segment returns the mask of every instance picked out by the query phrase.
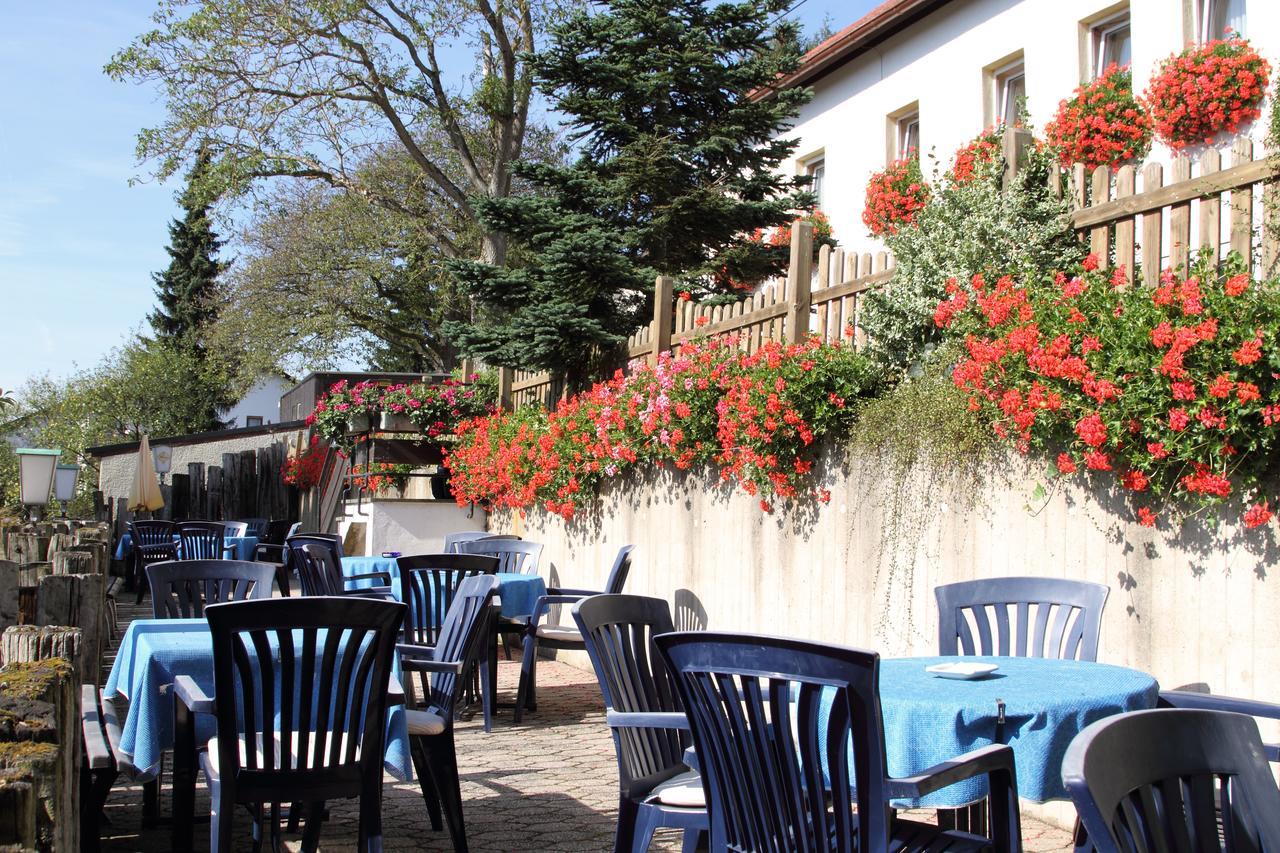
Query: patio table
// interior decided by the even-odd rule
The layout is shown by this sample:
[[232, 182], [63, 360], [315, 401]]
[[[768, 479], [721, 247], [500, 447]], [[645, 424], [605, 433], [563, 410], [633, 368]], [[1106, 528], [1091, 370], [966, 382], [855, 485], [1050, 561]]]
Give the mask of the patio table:
[[[128, 700], [128, 710], [121, 727], [120, 749], [134, 766], [140, 780], [150, 780], [160, 775], [162, 751], [175, 745], [173, 682], [178, 674], [190, 676], [209, 696], [214, 692], [212, 639], [205, 618], [193, 619], [137, 619], [129, 625], [102, 693], [106, 697], [121, 696]], [[388, 730], [384, 767], [401, 781], [413, 779], [406, 721], [403, 706], [392, 706], [388, 715]], [[188, 850], [193, 815], [185, 812], [194, 805], [193, 796], [179, 796], [178, 785], [194, 785], [194, 768], [182, 774], [178, 765], [187, 763], [175, 755], [174, 837], [176, 846]], [[196, 743], [204, 743], [217, 732], [211, 716], [197, 715]], [[180, 774], [191, 778], [179, 780]]]
[[[232, 558], [237, 560], [252, 561], [256, 547], [259, 541], [258, 537], [251, 535], [244, 536], [225, 536], [225, 545], [233, 554]], [[126, 532], [120, 538], [114, 555], [114, 559], [123, 561], [129, 557], [133, 549], [131, 534]], [[175, 542], [179, 541], [175, 535]]]
[[[501, 601], [501, 616], [514, 619], [526, 618], [531, 615], [539, 598], [547, 593], [545, 581], [538, 575], [500, 572], [495, 574], [498, 584], [498, 595]], [[401, 591], [399, 566], [395, 558], [373, 557], [342, 557], [342, 570], [344, 577], [380, 571], [390, 574], [392, 594], [400, 601]], [[356, 589], [375, 586], [373, 579], [350, 581], [349, 588]]]

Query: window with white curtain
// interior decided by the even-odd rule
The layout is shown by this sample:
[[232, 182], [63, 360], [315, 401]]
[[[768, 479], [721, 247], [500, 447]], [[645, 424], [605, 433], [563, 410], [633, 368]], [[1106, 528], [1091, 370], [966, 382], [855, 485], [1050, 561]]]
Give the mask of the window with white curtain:
[[1223, 37], [1228, 30], [1239, 35], [1246, 35], [1246, 0], [1199, 0], [1198, 8], [1199, 16], [1200, 41], [1206, 42]]

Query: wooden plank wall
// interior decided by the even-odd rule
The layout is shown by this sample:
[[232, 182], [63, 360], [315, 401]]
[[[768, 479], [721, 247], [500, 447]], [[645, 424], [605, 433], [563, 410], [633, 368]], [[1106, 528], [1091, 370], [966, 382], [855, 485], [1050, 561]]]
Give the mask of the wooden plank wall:
[[[1216, 149], [1205, 152], [1194, 164], [1189, 157], [1176, 157], [1167, 170], [1159, 163], [1086, 172], [1083, 166], [1051, 175], [1053, 191], [1068, 194], [1072, 227], [1099, 257], [1103, 268], [1123, 267], [1125, 280], [1158, 281], [1158, 273], [1143, 276], [1143, 271], [1185, 267], [1201, 247], [1207, 247], [1219, 261], [1232, 249], [1248, 259], [1255, 278], [1280, 275], [1280, 175], [1280, 156], [1256, 150], [1251, 140], [1238, 140], [1226, 155]], [[859, 253], [823, 246], [814, 259], [811, 227], [803, 223], [794, 230], [787, 279], [769, 282], [737, 302], [706, 304], [674, 299], [672, 279], [660, 277], [655, 288], [655, 317], [631, 335], [620, 349], [618, 364], [641, 358], [653, 360], [658, 353], [699, 336], [733, 334], [746, 352], [753, 352], [769, 341], [796, 342], [813, 333], [829, 343], [849, 336], [857, 347], [865, 346], [867, 337], [861, 323], [861, 302], [867, 293], [890, 282], [895, 264], [889, 253]], [[545, 372], [501, 370], [500, 403], [507, 408], [538, 403], [550, 408], [567, 393], [564, 379]], [[1032, 144], [1029, 136], [1012, 130], [1005, 149]]]

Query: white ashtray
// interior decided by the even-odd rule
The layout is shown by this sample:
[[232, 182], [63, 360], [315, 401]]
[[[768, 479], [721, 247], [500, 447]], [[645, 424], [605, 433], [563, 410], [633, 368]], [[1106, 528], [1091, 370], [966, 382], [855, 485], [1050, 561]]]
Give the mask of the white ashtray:
[[932, 665], [926, 668], [926, 672], [942, 678], [968, 680], [980, 678], [998, 670], [998, 665], [989, 663], [959, 661]]

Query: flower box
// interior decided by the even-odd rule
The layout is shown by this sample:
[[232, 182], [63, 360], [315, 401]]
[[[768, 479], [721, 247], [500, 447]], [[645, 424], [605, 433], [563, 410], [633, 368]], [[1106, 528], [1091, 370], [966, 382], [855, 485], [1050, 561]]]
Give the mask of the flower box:
[[384, 411], [380, 414], [380, 430], [387, 432], [419, 433], [420, 429], [407, 415]]
[[347, 433], [352, 434], [370, 432], [373, 428], [373, 420], [371, 415], [367, 414], [356, 414], [348, 417], [347, 422]]

